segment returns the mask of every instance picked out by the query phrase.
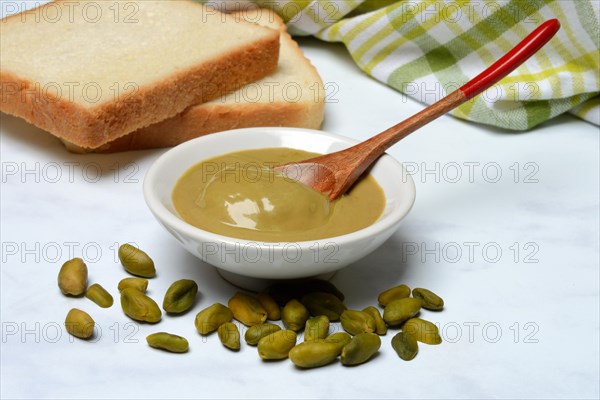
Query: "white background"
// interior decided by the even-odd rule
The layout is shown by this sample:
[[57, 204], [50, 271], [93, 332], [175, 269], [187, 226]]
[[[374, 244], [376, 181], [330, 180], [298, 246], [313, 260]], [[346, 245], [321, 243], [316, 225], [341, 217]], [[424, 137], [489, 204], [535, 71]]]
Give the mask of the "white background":
[[[187, 252], [153, 219], [143, 200], [141, 189], [144, 173], [163, 150], [106, 155], [76, 155], [68, 153], [56, 139], [21, 120], [2, 113], [0, 138], [2, 167], [1, 206], [2, 261], [1, 274], [1, 397], [6, 398], [429, 398], [599, 398], [599, 274], [598, 270], [599, 142], [598, 128], [571, 116], [562, 116], [526, 133], [514, 133], [443, 117], [396, 145], [389, 153], [415, 171], [417, 203], [397, 233], [377, 252], [338, 273], [332, 280], [347, 296], [347, 305], [353, 309], [375, 304], [378, 292], [399, 283], [430, 288], [443, 296], [447, 305], [443, 313], [423, 312], [423, 317], [440, 325], [444, 343], [439, 346], [421, 345], [419, 355], [411, 363], [400, 360], [389, 345], [393, 331], [384, 337], [380, 354], [368, 364], [348, 369], [337, 363], [317, 370], [299, 371], [288, 361], [269, 363], [261, 362], [254, 348], [244, 345], [238, 354], [224, 349], [214, 335], [204, 339], [196, 333], [192, 320], [199, 310], [215, 302], [225, 302], [237, 290]], [[90, 283], [99, 282], [116, 297], [118, 281], [127, 275], [115, 259], [115, 242], [135, 241], [155, 259], [159, 276], [150, 283], [149, 294], [160, 302], [171, 281], [187, 277], [198, 281], [201, 294], [194, 310], [180, 317], [164, 316], [160, 325], [136, 325], [123, 315], [117, 301], [111, 309], [101, 309], [87, 300], [62, 297], [55, 282], [59, 267], [70, 256], [85, 256], [90, 272]], [[423, 106], [362, 74], [342, 46], [303, 38], [301, 45], [332, 90], [323, 129], [358, 139], [366, 138], [421, 110]], [[72, 339], [61, 328], [68, 309], [78, 306], [92, 314], [101, 330], [94, 343]], [[149, 349], [144, 336], [161, 329], [188, 337], [191, 347], [189, 354], [175, 355]]]

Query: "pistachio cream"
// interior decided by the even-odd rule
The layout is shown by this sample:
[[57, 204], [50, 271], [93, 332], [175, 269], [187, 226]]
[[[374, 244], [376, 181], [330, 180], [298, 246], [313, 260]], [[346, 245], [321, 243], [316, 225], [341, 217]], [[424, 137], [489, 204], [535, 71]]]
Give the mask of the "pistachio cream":
[[226, 236], [249, 240], [273, 242], [308, 241], [343, 235], [362, 229], [374, 223], [382, 213], [385, 206], [384, 192], [374, 178], [368, 175], [361, 179], [347, 194], [332, 202], [324, 195], [273, 171], [273, 166], [308, 159], [318, 154], [287, 148], [267, 148], [230, 153], [200, 162], [192, 167], [180, 177], [172, 193], [173, 203], [181, 218], [190, 224], [207, 231]]

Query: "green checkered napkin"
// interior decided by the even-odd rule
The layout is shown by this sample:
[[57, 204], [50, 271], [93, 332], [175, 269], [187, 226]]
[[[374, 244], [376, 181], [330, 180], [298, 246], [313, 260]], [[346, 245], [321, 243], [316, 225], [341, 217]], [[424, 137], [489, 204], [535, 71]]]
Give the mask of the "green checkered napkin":
[[553, 1], [531, 0], [464, 1], [326, 0], [287, 0], [221, 1], [199, 0], [218, 6], [254, 7], [259, 6], [272, 8], [285, 19], [292, 35], [313, 35], [325, 41], [345, 43], [357, 64], [368, 74], [416, 100], [430, 104], [451, 92], [490, 65], [546, 20], [558, 17], [562, 25], [561, 30], [542, 50], [494, 87], [452, 112], [456, 117], [513, 130], [526, 130], [567, 111], [600, 126], [600, 33], [599, 28], [600, 8], [598, 0], [561, 0]]

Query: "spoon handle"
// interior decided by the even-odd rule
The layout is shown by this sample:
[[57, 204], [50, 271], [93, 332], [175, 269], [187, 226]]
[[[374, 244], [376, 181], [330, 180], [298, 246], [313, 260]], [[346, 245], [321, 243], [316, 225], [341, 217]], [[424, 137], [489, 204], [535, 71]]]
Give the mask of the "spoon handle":
[[467, 100], [472, 98], [481, 93], [505, 77], [532, 56], [550, 40], [560, 28], [560, 22], [556, 19], [551, 19], [541, 25], [505, 55], [484, 71], [458, 89], [463, 92]]
[[362, 143], [369, 149], [369, 158], [377, 158], [381, 155], [390, 147], [419, 128], [459, 106], [470, 99], [481, 93], [502, 79], [526, 61], [550, 40], [560, 28], [560, 22], [556, 19], [551, 19], [541, 25], [500, 59], [481, 73], [454, 92], [416, 114], [368, 140]]

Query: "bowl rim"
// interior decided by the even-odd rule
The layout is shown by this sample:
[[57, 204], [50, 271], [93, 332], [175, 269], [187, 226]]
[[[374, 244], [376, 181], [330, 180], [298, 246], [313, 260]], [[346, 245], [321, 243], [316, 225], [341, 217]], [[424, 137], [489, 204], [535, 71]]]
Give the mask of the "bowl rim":
[[[298, 245], [302, 249], [316, 245], [326, 245], [332, 242], [339, 246], [372, 237], [391, 228], [402, 220], [409, 213], [413, 206], [416, 198], [416, 187], [414, 181], [402, 164], [386, 152], [381, 158], [392, 164], [404, 173], [401, 175], [407, 179], [401, 183], [409, 189], [406, 193], [410, 196], [404, 206], [398, 208], [374, 223], [362, 229], [342, 235], [306, 241], [286, 241], [274, 242], [236, 238], [222, 235], [201, 229], [188, 223], [173, 213], [163, 204], [155, 190], [157, 177], [161, 171], [179, 153], [196, 146], [205, 146], [212, 141], [221, 141], [230, 136], [243, 135], [254, 132], [278, 134], [282, 132], [300, 134], [321, 135], [347, 143], [351, 146], [359, 143], [359, 141], [345, 136], [325, 131], [301, 128], [283, 127], [255, 127], [230, 130], [202, 136], [182, 143], [168, 150], [152, 163], [144, 178], [143, 185], [143, 193], [146, 204], [154, 216], [165, 225], [188, 236], [199, 242], [211, 241], [234, 245], [255, 245], [271, 249], [277, 249], [284, 248], [291, 243]], [[199, 164], [204, 160], [198, 160]]]

